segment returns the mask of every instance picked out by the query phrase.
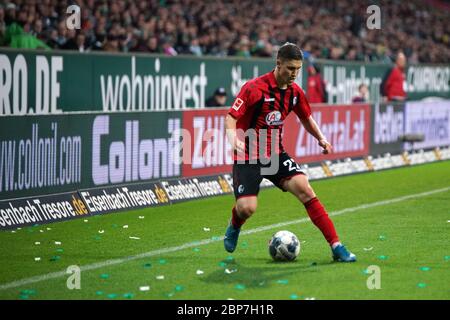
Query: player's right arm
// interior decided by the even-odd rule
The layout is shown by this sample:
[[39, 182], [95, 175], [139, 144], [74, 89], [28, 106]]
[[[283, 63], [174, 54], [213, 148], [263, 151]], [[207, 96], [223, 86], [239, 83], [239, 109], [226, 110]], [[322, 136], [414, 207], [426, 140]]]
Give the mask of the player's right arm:
[[238, 134], [237, 123], [240, 118], [245, 115], [257, 100], [258, 91], [253, 81], [249, 81], [243, 85], [232, 106], [229, 111], [227, 116], [225, 120], [225, 125], [227, 137], [229, 142], [234, 150], [241, 152], [245, 152], [245, 143], [239, 139], [240, 134]]
[[228, 114], [225, 120], [225, 124], [227, 137], [229, 142], [231, 145], [233, 150], [235, 150], [239, 152], [244, 152], [245, 150], [245, 144], [240, 140], [237, 137], [236, 129], [237, 119], [233, 118], [234, 117], [229, 114]]

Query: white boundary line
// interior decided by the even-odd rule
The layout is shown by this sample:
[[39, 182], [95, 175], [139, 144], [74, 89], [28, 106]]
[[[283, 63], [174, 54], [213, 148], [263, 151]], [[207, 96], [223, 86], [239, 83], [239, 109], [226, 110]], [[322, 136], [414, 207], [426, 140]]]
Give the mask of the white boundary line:
[[[87, 265], [80, 267], [81, 271], [88, 271], [125, 263], [131, 261], [174, 252], [193, 247], [205, 245], [215, 242], [222, 241], [224, 237], [219, 237], [216, 239], [206, 239], [199, 241], [186, 243], [180, 246], [159, 249], [128, 257], [109, 260]], [[421, 197], [423, 197], [439, 193], [450, 191], [450, 187], [445, 187], [447, 188], [436, 189], [426, 192], [414, 194], [386, 200], [370, 203], [335, 211], [329, 213], [330, 216], [335, 216], [375, 207], [387, 205]], [[0, 290], [4, 290], [23, 286], [44, 281], [67, 276], [66, 270], [63, 271], [55, 272], [23, 279], [0, 285]], [[242, 232], [243, 235], [256, 233], [295, 224], [303, 223], [309, 221], [309, 217], [270, 225], [269, 225], [248, 230]]]

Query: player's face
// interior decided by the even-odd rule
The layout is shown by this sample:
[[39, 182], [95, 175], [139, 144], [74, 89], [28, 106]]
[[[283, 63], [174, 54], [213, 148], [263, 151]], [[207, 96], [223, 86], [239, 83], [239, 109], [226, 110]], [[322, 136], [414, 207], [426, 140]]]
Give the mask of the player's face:
[[292, 85], [295, 80], [297, 77], [302, 66], [302, 61], [300, 60], [278, 60], [277, 62], [277, 66], [279, 70], [279, 77], [282, 82], [287, 85]]

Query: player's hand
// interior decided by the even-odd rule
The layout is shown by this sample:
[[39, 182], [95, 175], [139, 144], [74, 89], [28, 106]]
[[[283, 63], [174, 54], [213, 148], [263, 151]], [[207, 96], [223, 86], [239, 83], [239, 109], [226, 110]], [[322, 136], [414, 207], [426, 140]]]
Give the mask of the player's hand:
[[332, 147], [330, 143], [325, 139], [321, 139], [323, 140], [319, 140], [319, 146], [323, 148], [322, 152], [323, 154], [327, 154], [331, 153], [332, 149]]
[[245, 153], [245, 143], [238, 139], [236, 139], [235, 142], [235, 150], [239, 153]]

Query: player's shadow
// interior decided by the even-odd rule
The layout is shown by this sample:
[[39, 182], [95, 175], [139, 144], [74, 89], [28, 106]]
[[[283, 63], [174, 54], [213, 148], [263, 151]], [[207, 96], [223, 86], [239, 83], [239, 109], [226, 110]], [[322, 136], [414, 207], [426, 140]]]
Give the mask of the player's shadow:
[[289, 262], [278, 262], [267, 259], [263, 259], [265, 260], [260, 262], [258, 267], [249, 267], [234, 260], [229, 261], [225, 260], [222, 261], [222, 267], [202, 278], [202, 281], [209, 283], [231, 284], [242, 285], [248, 288], [265, 288], [277, 282], [283, 283], [292, 275], [301, 272], [302, 274], [312, 272], [318, 272], [318, 267], [329, 265], [329, 262], [307, 263], [297, 261]]

